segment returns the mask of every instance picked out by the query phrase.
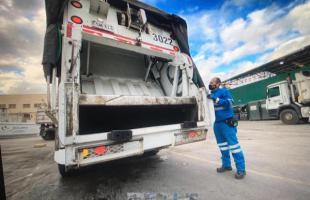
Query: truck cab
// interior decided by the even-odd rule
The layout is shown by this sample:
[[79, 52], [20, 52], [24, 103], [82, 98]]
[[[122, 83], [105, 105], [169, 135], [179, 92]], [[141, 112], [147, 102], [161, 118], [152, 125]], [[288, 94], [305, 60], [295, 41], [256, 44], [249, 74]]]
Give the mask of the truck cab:
[[295, 74], [296, 80], [292, 80], [289, 78], [286, 80], [271, 84], [267, 86], [267, 90], [266, 107], [270, 116], [279, 118], [283, 123], [288, 124], [296, 124], [300, 121], [309, 121], [309, 104], [310, 80], [309, 75], [306, 70]]
[[277, 116], [278, 115], [278, 111], [281, 106], [285, 106], [290, 104], [290, 95], [289, 86], [287, 81], [282, 81], [267, 86], [267, 93], [266, 108], [268, 109], [269, 115], [273, 116]]

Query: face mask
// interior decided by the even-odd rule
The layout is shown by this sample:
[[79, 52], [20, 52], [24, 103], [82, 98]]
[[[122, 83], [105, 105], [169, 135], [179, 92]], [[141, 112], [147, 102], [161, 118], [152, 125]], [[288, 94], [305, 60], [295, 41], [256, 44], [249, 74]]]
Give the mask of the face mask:
[[217, 88], [215, 87], [217, 86], [209, 84], [209, 90], [213, 90]]

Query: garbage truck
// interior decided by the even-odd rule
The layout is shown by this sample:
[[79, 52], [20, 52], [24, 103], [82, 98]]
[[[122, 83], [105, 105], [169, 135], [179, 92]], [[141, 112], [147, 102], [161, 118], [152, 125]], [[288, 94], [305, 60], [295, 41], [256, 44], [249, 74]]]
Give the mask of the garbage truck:
[[295, 79], [294, 81], [290, 76], [286, 80], [271, 84], [267, 86], [267, 91], [266, 108], [270, 116], [276, 117], [280, 119], [284, 124], [296, 124], [301, 121], [309, 122], [310, 118], [310, 70], [300, 70], [302, 71], [294, 73]]
[[148, 154], [156, 154], [160, 149], [205, 140], [207, 131], [214, 121], [213, 102], [206, 98], [208, 91], [205, 87], [201, 77], [190, 55], [186, 21], [178, 16], [170, 14], [141, 2], [133, 0], [45, 0], [47, 21], [42, 62], [47, 85], [48, 106], [46, 111], [55, 127], [55, 146], [54, 159], [58, 165], [59, 172], [64, 178], [74, 169], [85, 166], [138, 155]]

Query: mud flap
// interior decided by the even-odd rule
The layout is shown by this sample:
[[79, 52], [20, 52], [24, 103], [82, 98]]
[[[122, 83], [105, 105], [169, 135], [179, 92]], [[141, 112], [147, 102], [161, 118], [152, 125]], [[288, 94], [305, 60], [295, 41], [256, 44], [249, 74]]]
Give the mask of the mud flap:
[[132, 131], [130, 130], [114, 130], [109, 133], [108, 133], [107, 137], [109, 141], [110, 140], [117, 142], [124, 142], [128, 141], [132, 139]]

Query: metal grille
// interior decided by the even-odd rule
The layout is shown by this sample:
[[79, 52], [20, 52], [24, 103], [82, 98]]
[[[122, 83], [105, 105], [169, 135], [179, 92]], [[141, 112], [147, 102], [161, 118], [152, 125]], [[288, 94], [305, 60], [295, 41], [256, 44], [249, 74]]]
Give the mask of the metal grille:
[[116, 153], [124, 151], [124, 149], [123, 144], [117, 144], [119, 145], [114, 145], [108, 146], [108, 150], [106, 154], [109, 153]]

